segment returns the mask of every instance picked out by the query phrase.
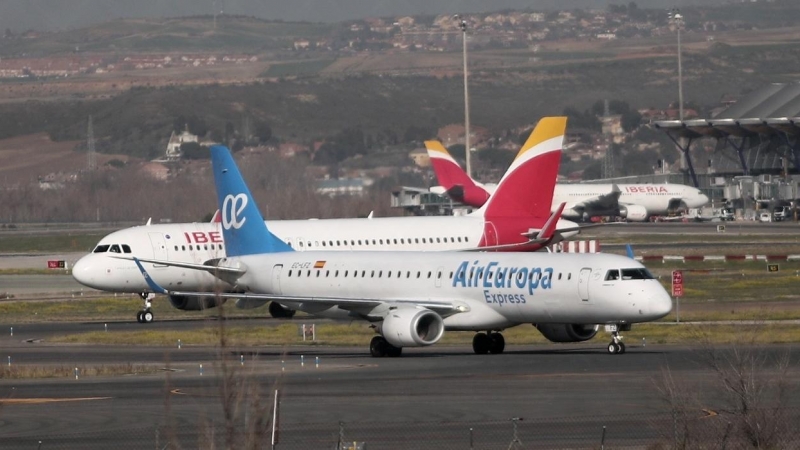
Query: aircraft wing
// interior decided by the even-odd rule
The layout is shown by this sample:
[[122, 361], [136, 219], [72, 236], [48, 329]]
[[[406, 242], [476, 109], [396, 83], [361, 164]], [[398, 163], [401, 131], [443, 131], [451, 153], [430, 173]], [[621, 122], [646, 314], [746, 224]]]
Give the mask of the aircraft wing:
[[[177, 262], [175, 261], [166, 261], [124, 256], [112, 256], [113, 258], [143, 262], [161, 265], [206, 271], [216, 276], [217, 275], [240, 276], [245, 273], [245, 270], [237, 268], [208, 264], [219, 260], [210, 260], [209, 262], [202, 264]], [[143, 270], [138, 262], [136, 264], [140, 266], [140, 270]]]
[[[310, 303], [323, 306], [337, 306], [342, 309], [360, 312], [369, 311], [379, 306], [384, 305], [391, 307], [397, 305], [410, 305], [423, 307], [437, 312], [444, 317], [457, 313], [466, 311], [470, 309], [465, 305], [454, 302], [440, 302], [427, 300], [399, 299], [392, 300], [363, 298], [347, 298], [316, 296], [292, 296], [273, 294], [247, 293], [201, 292], [173, 291], [168, 290], [156, 283], [142, 266], [140, 261], [153, 262], [133, 257], [132, 259], [136, 264], [152, 291], [159, 294], [181, 296], [212, 297], [267, 300], [285, 303]], [[182, 263], [171, 263], [172, 265], [199, 270], [215, 269], [217, 267]]]
[[571, 205], [571, 209], [583, 212], [589, 215], [593, 215], [593, 211], [607, 211], [617, 209], [619, 208], [619, 198], [621, 194], [621, 191], [617, 185], [613, 183], [611, 192], [584, 200]]

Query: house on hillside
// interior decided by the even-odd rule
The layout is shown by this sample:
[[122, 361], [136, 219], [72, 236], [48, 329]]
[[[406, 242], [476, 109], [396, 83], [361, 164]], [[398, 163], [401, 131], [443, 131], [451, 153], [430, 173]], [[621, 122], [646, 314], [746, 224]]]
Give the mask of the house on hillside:
[[181, 145], [185, 143], [198, 143], [199, 139], [198, 136], [190, 133], [187, 129], [180, 134], [177, 134], [173, 131], [168, 142], [166, 152], [166, 160], [178, 160], [181, 156]]

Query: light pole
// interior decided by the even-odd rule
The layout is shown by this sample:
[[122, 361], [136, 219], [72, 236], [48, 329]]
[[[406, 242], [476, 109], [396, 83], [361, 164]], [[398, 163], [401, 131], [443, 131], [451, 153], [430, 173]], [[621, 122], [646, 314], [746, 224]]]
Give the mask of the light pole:
[[470, 122], [468, 86], [468, 69], [467, 46], [467, 24], [466, 20], [457, 14], [453, 16], [462, 32], [463, 54], [464, 97], [465, 111], [465, 147], [466, 173], [468, 177], [471, 177], [470, 138]]
[[681, 30], [684, 25], [684, 17], [680, 14], [679, 9], [675, 8], [669, 12], [669, 23], [677, 30], [678, 76], [679, 104], [679, 119], [682, 121], [684, 117], [683, 106], [682, 73], [682, 63], [681, 40]]

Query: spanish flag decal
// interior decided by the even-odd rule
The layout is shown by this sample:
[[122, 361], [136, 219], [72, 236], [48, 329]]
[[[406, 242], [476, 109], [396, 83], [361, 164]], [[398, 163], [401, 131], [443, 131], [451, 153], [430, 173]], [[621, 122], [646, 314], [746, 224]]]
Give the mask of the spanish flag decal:
[[316, 261], [313, 267], [316, 269], [319, 269], [324, 268], [326, 261]]

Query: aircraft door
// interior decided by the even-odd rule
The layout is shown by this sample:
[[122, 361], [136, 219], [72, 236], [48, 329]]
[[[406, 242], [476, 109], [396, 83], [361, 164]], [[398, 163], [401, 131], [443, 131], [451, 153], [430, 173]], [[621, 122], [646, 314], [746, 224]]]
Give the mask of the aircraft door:
[[272, 275], [272, 293], [279, 295], [282, 293], [281, 286], [281, 279], [283, 264], [277, 264], [273, 266]]
[[482, 246], [486, 247], [498, 245], [498, 238], [497, 231], [493, 223], [489, 221], [484, 223], [484, 232], [482, 238]]
[[[168, 256], [166, 244], [163, 234], [161, 233], [149, 232], [148, 236], [150, 240], [153, 251], [153, 259], [160, 260], [168, 260]], [[164, 268], [169, 266], [158, 264], [154, 264], [154, 267], [159, 268]]]
[[579, 280], [578, 287], [580, 299], [584, 302], [589, 302], [589, 291], [588, 287], [591, 273], [592, 273], [592, 268], [582, 268], [579, 274]]

